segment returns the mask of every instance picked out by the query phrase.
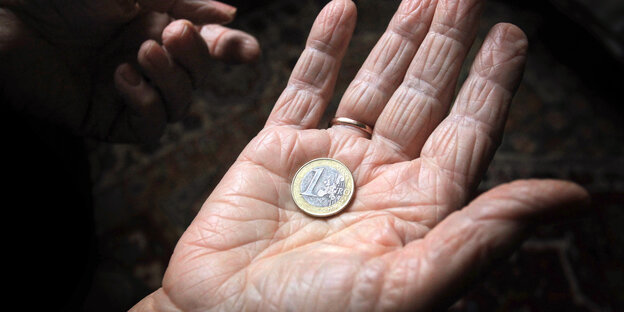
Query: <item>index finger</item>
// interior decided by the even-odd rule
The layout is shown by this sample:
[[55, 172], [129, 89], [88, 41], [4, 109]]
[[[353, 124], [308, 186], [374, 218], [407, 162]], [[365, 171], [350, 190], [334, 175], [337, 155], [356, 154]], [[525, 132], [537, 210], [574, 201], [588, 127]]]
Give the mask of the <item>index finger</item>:
[[235, 17], [237, 9], [234, 7], [218, 1], [210, 0], [138, 0], [138, 3], [141, 7], [146, 9], [169, 14], [176, 19], [186, 19], [197, 24], [223, 24], [231, 22]]

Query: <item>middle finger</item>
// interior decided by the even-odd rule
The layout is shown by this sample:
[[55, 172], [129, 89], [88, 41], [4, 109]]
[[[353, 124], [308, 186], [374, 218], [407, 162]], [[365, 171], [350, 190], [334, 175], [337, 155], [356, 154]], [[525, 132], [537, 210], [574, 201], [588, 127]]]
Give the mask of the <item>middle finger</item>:
[[190, 76], [184, 69], [174, 62], [170, 55], [156, 41], [148, 40], [141, 47], [138, 54], [138, 61], [146, 75], [159, 90], [163, 98], [168, 121], [173, 122], [178, 121], [184, 117], [191, 102], [192, 92], [192, 84]]
[[177, 20], [168, 25], [163, 32], [162, 37], [163, 44], [168, 53], [170, 53], [174, 60], [186, 70], [190, 75], [195, 86], [200, 86], [205, 76], [208, 72], [210, 57], [209, 49], [207, 44], [201, 36], [193, 24], [185, 20]]
[[408, 160], [418, 156], [426, 139], [447, 113], [452, 99], [461, 67], [476, 35], [483, 0], [440, 0], [432, 23], [428, 33], [408, 70], [403, 82], [394, 94], [379, 118], [375, 132], [372, 137], [373, 141], [386, 145], [395, 150], [397, 154]]

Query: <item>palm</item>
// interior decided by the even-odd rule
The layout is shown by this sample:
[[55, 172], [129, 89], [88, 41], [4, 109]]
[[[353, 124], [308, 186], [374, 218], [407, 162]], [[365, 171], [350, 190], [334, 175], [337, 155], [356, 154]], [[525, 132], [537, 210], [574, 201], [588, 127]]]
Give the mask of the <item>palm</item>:
[[[287, 127], [276, 127], [261, 132], [242, 153], [232, 171], [240, 171], [240, 178], [253, 172], [265, 172], [253, 179], [247, 178], [239, 180], [237, 189], [248, 193], [241, 192], [238, 196], [254, 198], [264, 198], [268, 202], [272, 200], [272, 208], [290, 212], [280, 217], [286, 218], [275, 221], [285, 222], [292, 217], [304, 220], [314, 221], [297, 208], [292, 200], [283, 200], [284, 193], [288, 196], [293, 173], [304, 163], [315, 158], [326, 157], [340, 160], [350, 168], [356, 178], [357, 194], [348, 211], [334, 218], [345, 225], [353, 223], [346, 220], [356, 220], [360, 222], [370, 218], [396, 218], [396, 226], [401, 229], [397, 238], [409, 241], [424, 234], [423, 229], [434, 225], [437, 221], [436, 213], [438, 209], [455, 209], [464, 194], [457, 194], [457, 189], [453, 187], [452, 179], [439, 169], [417, 159], [411, 161], [384, 144], [334, 128], [326, 130], [298, 130]], [[447, 202], [441, 202], [439, 198], [444, 198]], [[211, 197], [218, 196], [218, 191]]]
[[[346, 308], [344, 297], [354, 291], [354, 283], [371, 263], [388, 259], [407, 242], [421, 238], [435, 224], [438, 207], [446, 204], [437, 202], [436, 198], [447, 197], [453, 187], [439, 171], [422, 166], [419, 161], [403, 161], [398, 157], [390, 160], [387, 155], [394, 153], [383, 146], [375, 146], [370, 140], [334, 130], [296, 130], [286, 127], [278, 127], [263, 132], [250, 143], [205, 205], [203, 211], [185, 235], [173, 261], [175, 267], [198, 268], [187, 274], [174, 275], [172, 283], [183, 289], [195, 281], [201, 281], [201, 289], [220, 290], [212, 293], [203, 305], [228, 307], [232, 290], [236, 289], [245, 298], [271, 298], [275, 301], [235, 303], [252, 306], [288, 303], [297, 306], [315, 306], [321, 311]], [[303, 213], [289, 199], [291, 175], [304, 162], [315, 157], [329, 157], [341, 160], [352, 170], [356, 178], [357, 194], [348, 211], [327, 221], [311, 218]], [[384, 280], [379, 278], [365, 282], [364, 287], [379, 287]], [[436, 185], [419, 182], [419, 170], [424, 175], [437, 175], [428, 180]], [[309, 294], [293, 300], [289, 291], [303, 292]], [[229, 263], [228, 272], [215, 271], [214, 268]], [[318, 302], [318, 298], [324, 298], [323, 302], [331, 303], [331, 307]]]
[[[551, 181], [514, 184], [495, 189], [480, 197], [461, 211], [452, 213], [464, 205], [494, 152], [503, 127], [507, 106], [522, 69], [526, 44], [522, 32], [510, 25], [499, 25], [489, 35], [453, 108], [445, 119], [461, 63], [474, 34], [481, 0], [440, 1], [435, 19], [431, 22], [436, 6], [419, 5], [420, 1], [404, 1], [388, 29], [345, 94], [336, 114], [376, 126], [371, 137], [349, 126], [335, 126], [326, 130], [315, 130], [331, 94], [340, 63], [355, 23], [354, 4], [347, 0], [333, 0], [323, 11], [312, 28], [308, 45], [294, 71], [288, 86], [278, 101], [264, 129], [249, 144], [205, 203], [198, 215], [179, 241], [163, 281], [163, 288], [135, 307], [146, 311], [263, 310], [313, 310], [317, 311], [427, 309], [445, 305], [483, 269], [511, 250], [522, 236], [525, 222], [532, 215], [585, 196], [576, 186]], [[301, 212], [290, 197], [290, 184], [297, 169], [310, 160], [322, 157], [334, 158], [344, 163], [354, 175], [356, 189], [351, 204], [341, 214], [325, 219], [316, 219]], [[432, 23], [429, 32], [416, 26], [420, 23]], [[441, 35], [450, 24], [457, 33]], [[420, 29], [409, 36], [404, 33], [404, 29]]]

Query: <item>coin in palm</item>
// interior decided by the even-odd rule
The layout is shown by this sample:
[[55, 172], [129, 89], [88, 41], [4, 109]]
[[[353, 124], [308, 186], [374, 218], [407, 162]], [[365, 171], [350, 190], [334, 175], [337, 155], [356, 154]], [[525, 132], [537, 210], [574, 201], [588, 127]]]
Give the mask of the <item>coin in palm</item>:
[[302, 166], [295, 175], [291, 187], [291, 193], [294, 201], [299, 208], [310, 215], [318, 217], [325, 217], [337, 214], [341, 211], [349, 204], [354, 192], [354, 182], [352, 174], [346, 166], [337, 160], [328, 158], [319, 158], [311, 161]]

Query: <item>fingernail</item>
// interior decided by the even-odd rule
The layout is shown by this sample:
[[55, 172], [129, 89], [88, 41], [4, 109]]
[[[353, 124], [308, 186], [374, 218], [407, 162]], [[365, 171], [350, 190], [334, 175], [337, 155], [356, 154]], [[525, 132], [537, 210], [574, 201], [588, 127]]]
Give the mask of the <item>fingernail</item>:
[[171, 24], [167, 27], [165, 29], [163, 32], [163, 41], [166, 42], [170, 39], [173, 38], [181, 38], [185, 37], [188, 33], [189, 29], [189, 25], [188, 27], [189, 22], [185, 21], [178, 21], [180, 22], [175, 22]]
[[162, 49], [159, 48], [156, 43], [152, 43], [152, 44], [146, 54], [147, 60], [154, 68], [164, 70], [162, 69], [167, 69], [171, 66], [169, 60]]
[[183, 22], [181, 26], [178, 28], [177, 29], [178, 32], [180, 37], [183, 38], [188, 35], [189, 31], [191, 26], [188, 25], [188, 22]]
[[121, 72], [120, 73], [122, 77], [129, 85], [134, 86], [138, 86], [141, 82], [141, 78], [135, 70], [129, 65], [126, 65], [121, 68]]
[[234, 18], [235, 14], [236, 16], [237, 9], [236, 7], [217, 1], [212, 1], [212, 2], [216, 8], [220, 10], [225, 12], [230, 18]]

